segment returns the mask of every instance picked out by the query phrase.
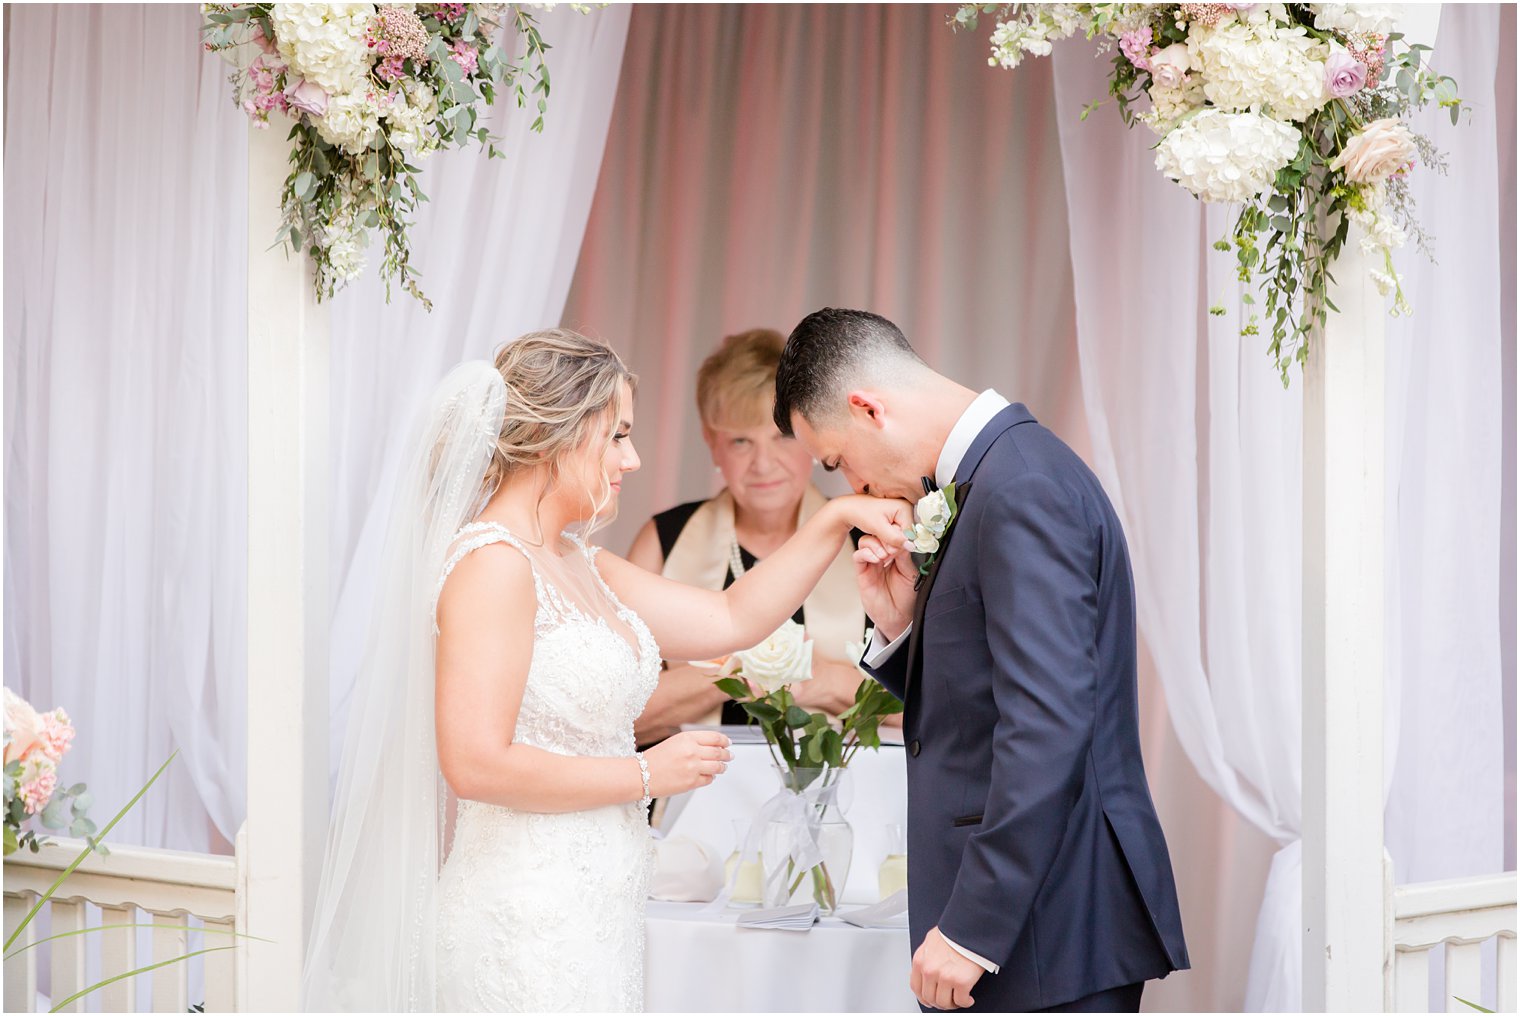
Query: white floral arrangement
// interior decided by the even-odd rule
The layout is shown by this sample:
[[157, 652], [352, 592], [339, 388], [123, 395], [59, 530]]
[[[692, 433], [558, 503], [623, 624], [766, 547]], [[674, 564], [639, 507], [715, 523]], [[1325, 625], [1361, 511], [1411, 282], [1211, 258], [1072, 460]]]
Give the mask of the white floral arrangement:
[[[1406, 177], [1417, 163], [1443, 173], [1446, 164], [1429, 139], [1409, 131], [1408, 114], [1432, 101], [1449, 110], [1455, 125], [1463, 108], [1454, 79], [1430, 72], [1420, 55], [1430, 47], [1406, 42], [1396, 28], [1403, 6], [1370, 4], [1185, 3], [1181, 4], [973, 4], [961, 6], [951, 21], [957, 29], [974, 29], [981, 15], [996, 15], [989, 64], [1012, 69], [1027, 56], [1048, 56], [1054, 41], [1081, 32], [1103, 52], [1114, 51], [1109, 92], [1126, 124], [1143, 123], [1159, 136], [1155, 159], [1157, 169], [1205, 202], [1242, 204], [1232, 235], [1213, 244], [1218, 251], [1234, 250], [1241, 283], [1263, 277], [1270, 352], [1286, 386], [1292, 364], [1306, 361], [1310, 331], [1336, 309], [1328, 296], [1329, 267], [1343, 248], [1352, 222], [1361, 227], [1360, 248], [1377, 262], [1369, 276], [1390, 302], [1393, 316], [1410, 313], [1392, 257], [1412, 234], [1422, 252], [1431, 257], [1430, 240], [1417, 224]], [[1241, 335], [1258, 336], [1262, 325], [1252, 311]], [[1084, 120], [1103, 100], [1084, 108]], [[1149, 108], [1132, 109], [1144, 97]]]
[[[418, 184], [419, 163], [440, 148], [478, 142], [492, 158], [501, 156], [496, 139], [478, 122], [501, 88], [511, 89], [520, 108], [536, 102], [535, 131], [541, 131], [551, 86], [544, 42], [529, 8], [550, 9], [555, 4], [402, 3], [251, 3], [204, 5], [204, 48], [232, 60], [235, 100], [257, 127], [267, 128], [272, 112], [293, 117], [291, 167], [282, 195], [283, 220], [275, 240], [292, 252], [305, 251], [314, 262], [317, 300], [326, 298], [364, 271], [369, 230], [380, 229], [385, 237], [382, 271], [389, 297], [392, 278], [430, 310], [432, 306], [417, 284], [407, 232], [418, 205], [428, 199]], [[570, 5], [585, 14], [590, 5]]]

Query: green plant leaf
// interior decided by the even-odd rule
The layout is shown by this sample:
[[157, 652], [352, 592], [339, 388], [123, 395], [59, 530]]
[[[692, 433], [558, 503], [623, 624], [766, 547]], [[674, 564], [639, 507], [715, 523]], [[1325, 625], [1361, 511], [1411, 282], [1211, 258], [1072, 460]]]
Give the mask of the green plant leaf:
[[[57, 933], [35, 940], [5, 954], [4, 958], [8, 960], [44, 943], [54, 940], [112, 930], [149, 928], [166, 930], [187, 931], [186, 925], [168, 925], [136, 923], [126, 924], [93, 926]], [[209, 935], [223, 935], [271, 943], [275, 940], [236, 931], [206, 926], [187, 929]]]
[[763, 723], [769, 724], [779, 721], [782, 716], [781, 711], [774, 706], [764, 701], [745, 701], [741, 704], [746, 713]]
[[128, 971], [103, 980], [80, 990], [54, 1005], [48, 1012], [59, 1012], [76, 1000], [112, 983], [176, 963], [185, 961], [193, 957], [219, 951], [235, 949], [236, 945], [229, 945], [202, 949]]
[[1462, 1004], [1478, 1012], [1485, 1013], [1491, 1013], [1493, 1010], [1488, 1009], [1458, 996], [1453, 995], [1452, 997]]
[[809, 726], [812, 716], [809, 712], [794, 704], [787, 707], [785, 714], [785, 722], [788, 727], [795, 729]]
[[743, 681], [737, 678], [728, 677], [715, 680], [715, 686], [736, 701], [748, 700], [751, 696], [750, 687]]
[[178, 755], [177, 749], [155, 772], [142, 787], [115, 815], [97, 837], [89, 839], [86, 847], [38, 899], [26, 916], [20, 921], [7, 938], [4, 946], [7, 951], [66, 879], [85, 859], [91, 852], [97, 849], [98, 843], [141, 798]]

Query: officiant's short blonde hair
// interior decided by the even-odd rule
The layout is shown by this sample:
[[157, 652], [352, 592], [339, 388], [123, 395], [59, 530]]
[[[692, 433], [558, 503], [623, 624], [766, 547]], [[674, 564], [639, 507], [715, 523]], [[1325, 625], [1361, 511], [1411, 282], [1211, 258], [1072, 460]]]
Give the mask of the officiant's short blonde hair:
[[747, 429], [769, 421], [771, 417], [777, 368], [786, 339], [779, 332], [771, 329], [754, 329], [725, 337], [719, 348], [704, 361], [698, 372], [696, 398], [700, 418], [704, 429]]

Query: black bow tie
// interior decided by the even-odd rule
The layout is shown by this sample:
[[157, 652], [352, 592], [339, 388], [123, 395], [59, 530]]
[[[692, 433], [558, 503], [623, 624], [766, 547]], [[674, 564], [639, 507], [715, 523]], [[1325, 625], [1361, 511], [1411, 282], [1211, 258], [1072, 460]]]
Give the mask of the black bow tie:
[[932, 494], [937, 488], [932, 477], [926, 476], [922, 476], [921, 480], [925, 494]]

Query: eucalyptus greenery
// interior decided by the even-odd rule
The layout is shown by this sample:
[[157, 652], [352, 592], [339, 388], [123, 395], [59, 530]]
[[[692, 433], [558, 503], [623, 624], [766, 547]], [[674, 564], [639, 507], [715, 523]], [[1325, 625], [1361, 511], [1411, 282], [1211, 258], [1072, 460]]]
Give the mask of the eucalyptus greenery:
[[[86, 814], [94, 799], [83, 782], [65, 788], [61, 787], [54, 791], [47, 804], [36, 817], [45, 830], [84, 839], [95, 845], [96, 825]], [[47, 843], [46, 834], [25, 826], [29, 817], [19, 791], [23, 763], [19, 760], [14, 760], [4, 766], [4, 789], [6, 808], [4, 827], [4, 853], [7, 857], [19, 849], [28, 849], [35, 854]], [[96, 844], [101, 853], [107, 853], [103, 845]]]
[[[1083, 120], [1106, 101], [1113, 100], [1126, 127], [1144, 121], [1164, 137], [1157, 145], [1159, 169], [1170, 134], [1205, 112], [1251, 113], [1289, 125], [1298, 132], [1298, 148], [1261, 191], [1242, 201], [1230, 234], [1213, 245], [1220, 252], [1233, 252], [1247, 310], [1241, 335], [1264, 341], [1286, 387], [1292, 365], [1306, 362], [1311, 336], [1336, 309], [1329, 292], [1333, 266], [1343, 250], [1353, 223], [1377, 227], [1380, 237], [1362, 247], [1382, 263], [1368, 272], [1399, 315], [1410, 313], [1390, 251], [1411, 235], [1424, 255], [1433, 256], [1428, 236], [1418, 226], [1404, 171], [1353, 180], [1340, 163], [1351, 140], [1377, 121], [1400, 121], [1434, 101], [1457, 123], [1464, 108], [1453, 79], [1431, 70], [1424, 61], [1431, 47], [1409, 43], [1402, 33], [1364, 24], [1383, 16], [1358, 5], [1306, 4], [1106, 4], [963, 4], [950, 20], [955, 29], [974, 29], [982, 16], [995, 15], [999, 22], [992, 37], [993, 65], [1016, 67], [1026, 55], [1048, 55], [1052, 41], [1081, 31], [1101, 52], [1113, 51], [1108, 96], [1084, 107]], [[1271, 102], [1241, 106], [1238, 80], [1226, 83], [1235, 91], [1224, 106], [1215, 106], [1211, 70], [1199, 67], [1199, 32], [1210, 33], [1216, 23], [1234, 24], [1236, 16], [1257, 26], [1263, 41], [1291, 40], [1319, 46], [1343, 59], [1353, 54], [1365, 73], [1354, 88], [1332, 89], [1327, 79], [1321, 102], [1310, 112], [1273, 110]], [[1445, 162], [1428, 138], [1407, 135], [1423, 168], [1445, 173]], [[1168, 59], [1167, 81], [1158, 86], [1151, 59], [1181, 50]], [[1222, 200], [1170, 173], [1203, 200]], [[1264, 312], [1258, 315], [1250, 288], [1264, 291]], [[1249, 47], [1249, 33], [1233, 35], [1227, 45]], [[1223, 316], [1226, 308], [1215, 303], [1209, 313]]]
[[[253, 97], [270, 101], [255, 111], [247, 97], [257, 91], [245, 65], [232, 72], [236, 100], [257, 123], [267, 121], [271, 107], [296, 117], [287, 137], [292, 143], [290, 171], [282, 190], [283, 221], [273, 241], [293, 253], [304, 252], [314, 262], [316, 299], [327, 299], [360, 271], [362, 259], [344, 247], [363, 247], [366, 230], [378, 230], [384, 239], [381, 272], [389, 301], [393, 280], [430, 311], [432, 305], [417, 282], [421, 273], [413, 266], [408, 231], [421, 204], [429, 201], [419, 182], [421, 156], [434, 149], [478, 143], [489, 158], [501, 158], [500, 139], [481, 124], [485, 110], [504, 92], [521, 108], [534, 107], [533, 131], [541, 133], [551, 88], [546, 44], [532, 12], [522, 4], [416, 4], [413, 11], [427, 34], [425, 56], [405, 59], [400, 71], [382, 75], [381, 63], [373, 63], [363, 87], [384, 101], [422, 85], [430, 100], [424, 128], [406, 132], [408, 145], [398, 143], [399, 130], [383, 118], [368, 145], [356, 152], [323, 138], [315, 115], [283, 101], [284, 88], [301, 80], [279, 55], [271, 55], [261, 73], [271, 73], [274, 84]], [[258, 38], [278, 44], [274, 3], [205, 4], [204, 47], [239, 62]], [[469, 59], [461, 63], [452, 47], [468, 46]]]

